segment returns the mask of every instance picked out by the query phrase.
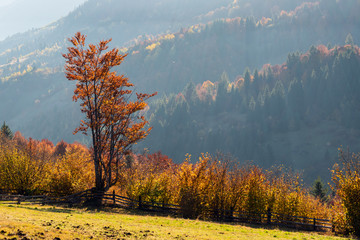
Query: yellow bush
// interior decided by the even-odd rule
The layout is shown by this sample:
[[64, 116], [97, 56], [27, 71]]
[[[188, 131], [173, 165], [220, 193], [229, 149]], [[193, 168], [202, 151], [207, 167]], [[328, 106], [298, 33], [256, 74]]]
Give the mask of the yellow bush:
[[74, 145], [68, 146], [65, 154], [59, 158], [52, 168], [51, 176], [49, 178], [49, 187], [50, 191], [56, 194], [61, 195], [66, 194], [70, 194], [82, 191], [89, 189], [94, 186], [93, 171], [90, 155], [87, 150], [81, 145], [76, 144]]
[[124, 164], [122, 171], [122, 179], [119, 184], [120, 192], [124, 192], [128, 197], [137, 200], [141, 197], [142, 201], [158, 202], [168, 204], [174, 202], [174, 197], [175, 191], [173, 190], [174, 184], [174, 167], [172, 164], [170, 159], [158, 152], [158, 153], [130, 157], [128, 162]]
[[311, 218], [330, 218], [330, 212], [327, 206], [313, 196], [302, 186], [299, 176], [281, 168], [277, 168], [270, 171], [265, 171], [258, 167], [247, 163], [243, 167], [231, 166], [231, 161], [221, 156], [212, 156], [208, 154], [202, 154], [196, 163], [192, 163], [190, 154], [181, 165], [171, 165], [168, 160], [160, 161], [161, 157], [149, 161], [151, 155], [135, 158], [133, 162], [123, 169], [123, 181], [121, 181], [120, 192], [124, 190], [128, 197], [137, 200], [141, 196], [142, 201], [161, 202], [179, 205], [183, 216], [187, 218], [215, 218], [220, 220], [226, 217], [236, 216], [237, 211], [250, 213], [257, 217], [259, 213], [265, 214], [269, 208], [272, 212], [288, 216], [303, 216]]
[[21, 194], [29, 194], [34, 192], [40, 188], [44, 179], [45, 169], [45, 165], [41, 163], [35, 159], [33, 159], [28, 155], [16, 149], [3, 149], [0, 153], [0, 186], [5, 189], [10, 190], [15, 190]]
[[190, 164], [190, 154], [185, 162], [181, 165], [177, 174], [178, 178], [178, 197], [177, 201], [180, 206], [182, 213], [184, 217], [189, 218], [205, 217], [206, 210], [209, 206], [209, 196], [208, 192], [212, 183], [208, 168], [211, 158], [208, 154], [202, 154], [199, 160], [196, 164]]
[[[356, 154], [345, 153], [342, 149], [339, 149], [339, 154], [341, 162], [341, 165], [335, 163], [332, 173], [333, 173], [332, 178], [334, 183], [333, 190], [335, 190], [337, 194], [340, 198], [339, 202], [342, 207], [345, 217], [340, 214], [335, 215], [336, 221], [338, 224], [337, 228], [345, 232], [353, 231], [355, 235], [360, 236], [360, 153]], [[340, 207], [335, 205], [340, 211]]]

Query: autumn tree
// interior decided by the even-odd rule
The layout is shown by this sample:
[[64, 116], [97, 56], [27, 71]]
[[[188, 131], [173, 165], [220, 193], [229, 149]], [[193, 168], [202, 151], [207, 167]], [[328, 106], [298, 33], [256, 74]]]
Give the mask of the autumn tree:
[[107, 51], [109, 43], [112, 39], [100, 41], [97, 45], [90, 44], [86, 47], [85, 42], [86, 36], [78, 32], [69, 40], [73, 46], [68, 48], [68, 53], [62, 55], [66, 60], [65, 69], [65, 73], [68, 80], [77, 82], [76, 88], [74, 92], [73, 101], [80, 101], [81, 111], [86, 114], [86, 119], [81, 121], [80, 126], [76, 129], [74, 133], [81, 132], [86, 135], [90, 132], [92, 139], [92, 157], [94, 165], [95, 177], [95, 189], [102, 192], [106, 191], [117, 182], [120, 176], [120, 167], [122, 159], [129, 154], [131, 147], [139, 141], [147, 136], [151, 128], [145, 129], [145, 125], [148, 123], [144, 116], [139, 115], [139, 111], [144, 110], [147, 105], [146, 100], [157, 93], [151, 94], [136, 93], [136, 98], [130, 88], [134, 85], [123, 75], [118, 75], [112, 68], [120, 65], [126, 56], [119, 53], [118, 49], [114, 49]]
[[14, 190], [20, 194], [30, 194], [35, 192], [42, 186], [41, 182], [45, 177], [44, 165], [40, 161], [36, 159], [32, 159], [29, 155], [22, 151], [17, 149], [13, 149], [9, 148], [3, 149], [0, 153], [0, 187], [9, 190]]
[[340, 203], [345, 213], [345, 220], [346, 224], [343, 230], [345, 232], [353, 231], [353, 232], [358, 238], [360, 235], [360, 172], [360, 153], [351, 153], [340, 148], [339, 147], [339, 152], [340, 164], [335, 164], [332, 171], [333, 189], [337, 194], [340, 198], [341, 202]]

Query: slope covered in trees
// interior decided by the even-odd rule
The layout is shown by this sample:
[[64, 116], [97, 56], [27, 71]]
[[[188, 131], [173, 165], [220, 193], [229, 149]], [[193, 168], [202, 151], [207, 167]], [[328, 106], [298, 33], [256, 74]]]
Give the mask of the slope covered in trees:
[[232, 83], [225, 72], [217, 82], [207, 81], [201, 84], [189, 83], [181, 93], [163, 98], [157, 102], [149, 113], [154, 131], [143, 144], [153, 150], [160, 149], [176, 161], [182, 161], [186, 153], [197, 155], [203, 152], [214, 152], [218, 150], [232, 154], [242, 162], [249, 160], [266, 167], [276, 164], [283, 164], [304, 171], [306, 180], [313, 181], [319, 174], [324, 179], [329, 179], [328, 169], [335, 163], [337, 147], [349, 146], [351, 150], [360, 151], [360, 112], [358, 107], [360, 102], [359, 94], [360, 88], [360, 50], [357, 46], [349, 45], [328, 49], [325, 45], [320, 45], [303, 54], [295, 53], [289, 54], [286, 63], [274, 66], [266, 65], [259, 71], [255, 70], [252, 75], [248, 69]]
[[[289, 52], [306, 51], [313, 43], [334, 44], [343, 44], [347, 34], [351, 33], [355, 42], [360, 38], [358, 29], [359, 17], [354, 12], [354, 6], [360, 3], [352, 0], [351, 1], [325, 1], [305, 3], [297, 0], [290, 4], [285, 1], [272, 2], [280, 9], [273, 16], [261, 18], [241, 17], [217, 21], [204, 25], [197, 25], [182, 29], [179, 33], [162, 35], [157, 37], [145, 36], [132, 42], [137, 45], [122, 49], [129, 54], [119, 71], [131, 79], [139, 91], [159, 91], [159, 95], [165, 92], [169, 93], [181, 91], [190, 80], [197, 84], [207, 80], [215, 82], [225, 70], [232, 81], [247, 66], [252, 69], [259, 68], [266, 63], [282, 63]], [[69, 18], [64, 18], [46, 35], [42, 35], [42, 29], [36, 37], [22, 35], [22, 40], [11, 39], [15, 47], [2, 53], [0, 57], [5, 60], [1, 66], [0, 111], [5, 113], [5, 120], [14, 128], [21, 131], [26, 135], [38, 138], [49, 138], [53, 141], [64, 139], [71, 141], [76, 139], [67, 133], [72, 131], [80, 118], [77, 104], [70, 103], [74, 85], [66, 82], [63, 71], [63, 60], [59, 60], [65, 45], [63, 40], [67, 35], [58, 29], [62, 26], [65, 30], [69, 24], [61, 25]], [[73, 25], [83, 23], [78, 29], [89, 35], [90, 41], [101, 33], [101, 38], [105, 37], [107, 32], [125, 34], [125, 30], [108, 30], [95, 24], [90, 30], [86, 23], [93, 16], [101, 15], [101, 8], [107, 9], [111, 6], [118, 6], [112, 1], [96, 9], [95, 1], [90, 1], [67, 17], [74, 17]], [[247, 1], [237, 1], [221, 9], [230, 17], [233, 8], [241, 10], [238, 16], [247, 12], [237, 5], [245, 7]], [[214, 8], [216, 4], [212, 5], [199, 5], [197, 15]], [[23, 38], [28, 38], [36, 45], [43, 43], [42, 47], [35, 51]], [[115, 34], [113, 44], [122, 47], [122, 40], [115, 40], [119, 37]], [[104, 24], [116, 28], [117, 24], [111, 24], [112, 14], [108, 14], [109, 22]], [[260, 6], [257, 1], [252, 1], [251, 7]], [[93, 20], [99, 24], [103, 21]], [[18, 43], [24, 40], [23, 46]], [[78, 16], [75, 22], [74, 14]], [[246, 14], [253, 14], [250, 10]], [[58, 39], [54, 43], [51, 39]], [[164, 6], [160, 4], [152, 6]]]
[[[228, 74], [230, 79], [234, 79], [246, 66], [251, 69], [260, 68], [266, 63], [279, 64], [283, 62], [289, 52], [306, 51], [314, 44], [335, 45], [342, 45], [350, 32], [355, 40], [360, 38], [358, 27], [359, 18], [354, 15], [354, 18], [339, 18], [337, 13], [332, 12], [336, 6], [340, 8], [342, 3], [332, 5], [328, 2], [303, 3], [294, 10], [289, 12], [283, 11], [276, 17], [270, 18], [239, 17], [235, 18], [218, 20], [205, 25], [199, 24], [183, 30], [177, 33], [164, 36], [162, 40], [157, 39], [143, 42], [129, 49], [125, 49], [130, 54], [122, 69], [130, 78], [139, 83], [138, 85], [147, 89], [163, 91], [169, 93], [181, 91], [189, 81], [200, 83], [207, 80], [216, 81], [225, 70]], [[346, 11], [352, 17], [350, 4]]]
[[[20, 33], [10, 37], [4, 41], [0, 42], [0, 52], [22, 45], [30, 52], [37, 49], [42, 50], [44, 44], [49, 45], [56, 43], [64, 43], [63, 40], [72, 35], [78, 31], [86, 31], [91, 41], [100, 40], [102, 34], [105, 38], [112, 37], [121, 45], [140, 35], [153, 34], [169, 31], [178, 31], [179, 28], [202, 22], [203, 23], [219, 18], [234, 17], [239, 16], [244, 17], [252, 15], [256, 17], [271, 17], [281, 12], [281, 10], [290, 11], [294, 9], [301, 4], [305, 0], [269, 0], [265, 4], [260, 0], [200, 0], [196, 1], [162, 0], [129, 2], [125, 0], [88, 0], [81, 6], [73, 11], [67, 16], [40, 29], [33, 29], [25, 33]], [[316, 0], [307, 0], [307, 2], [313, 2]], [[10, 10], [5, 16], [12, 13]], [[21, 12], [17, 14], [21, 17]]]

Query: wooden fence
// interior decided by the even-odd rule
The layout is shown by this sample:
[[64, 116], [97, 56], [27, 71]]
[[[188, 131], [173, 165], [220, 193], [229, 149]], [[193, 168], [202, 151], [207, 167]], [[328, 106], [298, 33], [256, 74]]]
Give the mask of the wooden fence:
[[[111, 193], [101, 193], [90, 190], [86, 190], [72, 195], [57, 197], [46, 195], [27, 196], [8, 193], [0, 192], [0, 201], [11, 201], [19, 204], [22, 202], [27, 202], [41, 204], [65, 204], [71, 207], [75, 205], [81, 205], [90, 203], [97, 199], [97, 200], [101, 199], [103, 205], [113, 207], [118, 207], [128, 209], [138, 209], [140, 210], [154, 212], [170, 214], [181, 216], [183, 212], [181, 207], [182, 206], [157, 202], [151, 202], [143, 201], [140, 196], [139, 199], [132, 199], [122, 196], [116, 195], [115, 192]], [[266, 212], [260, 213], [250, 212], [228, 211], [213, 211], [208, 213], [209, 219], [222, 222], [248, 223], [293, 228], [301, 230], [318, 231], [326, 231], [333, 230], [333, 226], [331, 221], [327, 219], [310, 218], [301, 216], [292, 216], [274, 213], [269, 210]]]

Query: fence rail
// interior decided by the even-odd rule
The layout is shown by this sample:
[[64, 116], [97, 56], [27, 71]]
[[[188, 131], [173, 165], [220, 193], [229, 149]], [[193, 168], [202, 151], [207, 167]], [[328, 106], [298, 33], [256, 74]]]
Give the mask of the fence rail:
[[[13, 191], [8, 191], [8, 193], [1, 189], [0, 190], [0, 201], [10, 201], [18, 203], [25, 202], [41, 204], [66, 204], [70, 206], [89, 203], [101, 199], [102, 204], [112, 207], [118, 207], [128, 209], [138, 209], [140, 210], [178, 215], [182, 216], [182, 209], [180, 205], [169, 204], [161, 202], [155, 202], [143, 201], [141, 197], [137, 200], [115, 194], [115, 192], [111, 193], [101, 193], [92, 191], [91, 189], [71, 195], [58, 197], [49, 195], [40, 195], [28, 196], [17, 194]], [[326, 231], [333, 230], [333, 225], [331, 220], [325, 219], [312, 218], [301, 216], [292, 216], [275, 213], [274, 214], [269, 208], [268, 211], [263, 213], [217, 210], [209, 211], [209, 218], [217, 221], [260, 224], [264, 225], [285, 227], [313, 231]]]

